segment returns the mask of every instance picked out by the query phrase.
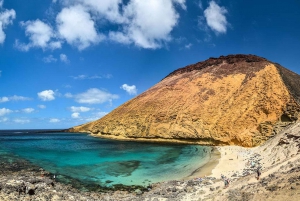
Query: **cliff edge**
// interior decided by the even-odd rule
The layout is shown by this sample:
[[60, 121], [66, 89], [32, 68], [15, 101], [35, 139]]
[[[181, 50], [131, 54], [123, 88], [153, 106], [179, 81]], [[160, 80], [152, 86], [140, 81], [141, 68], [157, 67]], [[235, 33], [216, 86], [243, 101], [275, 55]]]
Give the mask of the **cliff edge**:
[[285, 126], [298, 120], [300, 116], [300, 76], [277, 64], [255, 55], [230, 55], [214, 58], [178, 69], [171, 73], [161, 81], [143, 93], [117, 108], [99, 120], [69, 129], [74, 132], [89, 132], [99, 137], [124, 140], [165, 141], [187, 143], [194, 143], [206, 145], [237, 145], [249, 147], [256, 146], [273, 136]]

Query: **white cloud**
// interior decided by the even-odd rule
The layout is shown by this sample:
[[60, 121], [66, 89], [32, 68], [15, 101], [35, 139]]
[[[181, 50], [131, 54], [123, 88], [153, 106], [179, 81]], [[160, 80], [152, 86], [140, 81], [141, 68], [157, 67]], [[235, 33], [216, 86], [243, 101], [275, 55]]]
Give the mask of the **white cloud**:
[[186, 49], [190, 49], [192, 46], [192, 44], [190, 43], [186, 45], [185, 46]]
[[124, 20], [123, 16], [121, 15], [119, 11], [122, 4], [122, 0], [75, 0], [75, 3], [79, 3], [81, 4], [89, 10], [96, 13], [96, 16], [97, 14], [99, 18], [106, 19], [112, 22], [118, 23], [122, 23]]
[[38, 97], [43, 101], [50, 101], [55, 100], [55, 92], [52, 90], [44, 90], [44, 91], [37, 93]]
[[71, 61], [69, 61], [67, 56], [64, 54], [60, 54], [60, 60], [65, 63], [69, 63]]
[[38, 108], [43, 109], [47, 108], [46, 107], [45, 105], [38, 105]]
[[0, 118], [0, 123], [7, 122], [9, 119], [6, 117], [2, 117], [4, 118]]
[[174, 2], [179, 4], [182, 8], [182, 9], [186, 10], [186, 5], [185, 4], [186, 0], [173, 0]]
[[118, 32], [109, 32], [109, 36], [110, 40], [123, 44], [126, 44], [127, 45], [132, 43], [132, 41], [130, 37], [124, 33]]
[[95, 23], [88, 12], [84, 7], [80, 5], [76, 5], [68, 8], [64, 8], [57, 16], [56, 20], [59, 34], [63, 38], [71, 45], [76, 46], [79, 50], [83, 50], [91, 45], [98, 43], [105, 38], [103, 34], [98, 34], [96, 30]]
[[204, 10], [204, 14], [207, 23], [210, 28], [217, 33], [226, 33], [228, 24], [227, 20], [225, 15], [227, 12], [226, 8], [222, 7], [221, 7], [214, 1], [210, 1], [209, 6], [208, 8]]
[[94, 121], [99, 119], [108, 114], [107, 112], [98, 112], [93, 115], [94, 116], [88, 117], [85, 119], [83, 120], [89, 122], [90, 121]]
[[18, 118], [13, 120], [16, 124], [17, 123], [21, 124], [30, 123], [30, 120], [28, 119], [22, 119]]
[[66, 93], [64, 96], [67, 98], [73, 98], [73, 95], [70, 93]]
[[48, 63], [56, 62], [58, 60], [52, 56], [54, 55], [50, 55], [48, 56], [43, 58], [43, 62]]
[[120, 88], [124, 90], [130, 95], [136, 95], [137, 93], [137, 89], [135, 85], [130, 86], [126, 84], [123, 84]]
[[32, 99], [30, 98], [21, 96], [13, 95], [15, 96], [5, 97], [0, 97], [0, 103], [11, 101], [27, 101]]
[[92, 108], [80, 106], [80, 107], [71, 106], [69, 109], [71, 110], [69, 111], [76, 112], [87, 112], [92, 110]]
[[4, 34], [4, 30], [8, 25], [12, 24], [13, 20], [16, 18], [16, 14], [15, 10], [11, 9], [12, 10], [3, 9], [3, 0], [1, 0], [0, 3], [0, 44], [4, 43], [6, 36], [5, 32]]
[[120, 98], [118, 97], [120, 96], [113, 94], [111, 94], [105, 91], [100, 90], [96, 88], [92, 88], [83, 93], [75, 95], [72, 95], [72, 97], [74, 97], [76, 102], [80, 103], [93, 104], [99, 104], [107, 102], [112, 102], [112, 100]]
[[15, 46], [19, 49], [23, 51], [27, 51], [31, 48], [35, 47], [38, 48], [42, 48], [43, 50], [48, 49], [56, 49], [61, 48], [61, 42], [57, 41], [53, 41], [52, 39], [56, 37], [54, 32], [51, 26], [37, 19], [37, 20], [33, 21], [21, 22], [21, 26], [25, 28], [25, 33], [27, 37], [28, 35], [30, 42], [27, 44], [20, 43], [18, 42], [20, 41], [16, 40]]
[[179, 14], [176, 11], [173, 4], [174, 2], [178, 3], [183, 6], [185, 1], [179, 0], [174, 1], [170, 0], [161, 1], [161, 0], [144, 1], [136, 0], [131, 0], [128, 4], [124, 9], [124, 13], [123, 17], [125, 18], [123, 25], [123, 30], [120, 32], [110, 32], [109, 35], [110, 39], [117, 42], [125, 44], [133, 43], [137, 46], [144, 48], [148, 48], [152, 49], [159, 48], [163, 45], [162, 44], [171, 40], [171, 36], [170, 34], [173, 29], [177, 24], [179, 18]]
[[82, 75], [74, 76], [69, 76], [71, 77], [75, 80], [79, 80], [94, 79], [100, 79], [104, 78], [109, 79], [113, 76], [109, 74], [105, 75], [100, 75], [102, 76], [96, 75], [90, 76], [83, 74]]
[[20, 96], [15, 95], [8, 98], [11, 100], [14, 101], [24, 101], [31, 100], [31, 98]]
[[[153, 49], [160, 48], [168, 42], [172, 40], [171, 32], [178, 23], [179, 18], [179, 14], [176, 10], [179, 6], [186, 11], [186, 0], [152, 0], [148, 1], [138, 0], [128, 0], [130, 1], [116, 0], [61, 0], [61, 5], [65, 7], [57, 14], [55, 24], [53, 29], [51, 25], [44, 23], [39, 20], [26, 22], [22, 24], [26, 29], [26, 34], [29, 38], [31, 42], [28, 44], [23, 44], [16, 40], [16, 47], [27, 52], [32, 46], [37, 46], [44, 49], [49, 48], [53, 49], [60, 48], [63, 41], [81, 50], [97, 44], [106, 39], [123, 44], [133, 44], [138, 47]], [[111, 28], [106, 34], [100, 32], [102, 26], [108, 26]], [[29, 31], [29, 26], [38, 25], [33, 30]], [[40, 40], [32, 40], [35, 35]], [[58, 1], [52, 0], [53, 4]], [[49, 30], [46, 32], [43, 30]]]
[[35, 109], [33, 108], [27, 108], [20, 110], [25, 113], [31, 113], [35, 111]]
[[9, 114], [13, 112], [12, 110], [6, 108], [2, 108], [1, 110], [0, 108], [0, 116], [3, 116]]
[[48, 121], [51, 123], [56, 123], [60, 122], [60, 120], [56, 118], [53, 118]]
[[7, 97], [0, 97], [0, 103], [7, 102], [9, 101], [9, 98]]
[[199, 0], [199, 1], [198, 5], [201, 10], [203, 10], [203, 5], [201, 0]]
[[72, 113], [71, 117], [75, 119], [79, 118], [80, 117], [80, 113], [76, 112]]

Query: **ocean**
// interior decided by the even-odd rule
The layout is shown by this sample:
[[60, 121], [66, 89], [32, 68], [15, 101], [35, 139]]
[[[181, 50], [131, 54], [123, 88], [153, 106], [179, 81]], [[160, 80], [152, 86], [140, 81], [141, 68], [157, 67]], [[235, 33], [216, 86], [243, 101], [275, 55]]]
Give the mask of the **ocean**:
[[0, 133], [0, 154], [9, 154], [17, 158], [22, 158], [34, 164], [55, 175], [57, 180], [67, 183], [72, 178], [77, 181], [108, 187], [118, 184], [127, 185], [139, 185], [146, 186], [152, 183], [173, 180], [183, 179], [191, 174], [201, 166], [208, 162], [210, 156], [211, 148], [203, 146], [138, 142], [119, 141], [97, 138], [82, 133], [48, 132], [44, 130], [40, 132], [37, 130], [12, 130], [6, 131], [2, 130]]

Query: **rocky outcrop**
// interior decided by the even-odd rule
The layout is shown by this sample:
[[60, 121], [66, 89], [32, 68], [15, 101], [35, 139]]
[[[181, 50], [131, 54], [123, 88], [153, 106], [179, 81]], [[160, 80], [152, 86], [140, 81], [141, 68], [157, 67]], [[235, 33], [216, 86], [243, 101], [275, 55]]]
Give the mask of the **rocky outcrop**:
[[252, 55], [230, 55], [217, 58], [211, 58], [205, 61], [179, 69], [171, 73], [160, 82], [142, 94], [120, 106], [104, 117], [94, 122], [72, 128], [71, 131], [78, 132], [88, 132], [100, 137], [127, 140], [140, 140], [163, 141], [190, 143], [196, 143], [206, 145], [238, 145], [250, 147], [258, 145], [277, 133], [283, 127], [298, 120], [300, 113], [300, 87], [300, 76], [282, 67], [263, 58]]

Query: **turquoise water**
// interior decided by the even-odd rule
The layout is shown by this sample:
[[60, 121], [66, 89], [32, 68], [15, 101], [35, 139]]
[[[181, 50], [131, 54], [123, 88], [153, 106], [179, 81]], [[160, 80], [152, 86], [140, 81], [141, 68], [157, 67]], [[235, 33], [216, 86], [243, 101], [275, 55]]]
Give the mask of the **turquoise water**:
[[151, 183], [177, 179], [181, 179], [188, 176], [202, 165], [206, 163], [209, 159], [211, 148], [194, 145], [178, 145], [132, 142], [117, 141], [97, 138], [92, 137], [86, 134], [72, 133], [43, 133], [0, 131], [0, 146], [2, 150], [0, 153], [8, 152], [25, 159], [33, 163], [54, 174], [59, 178], [65, 176], [76, 179], [82, 182], [94, 183], [103, 186], [110, 186], [115, 184], [132, 185], [147, 185]]

